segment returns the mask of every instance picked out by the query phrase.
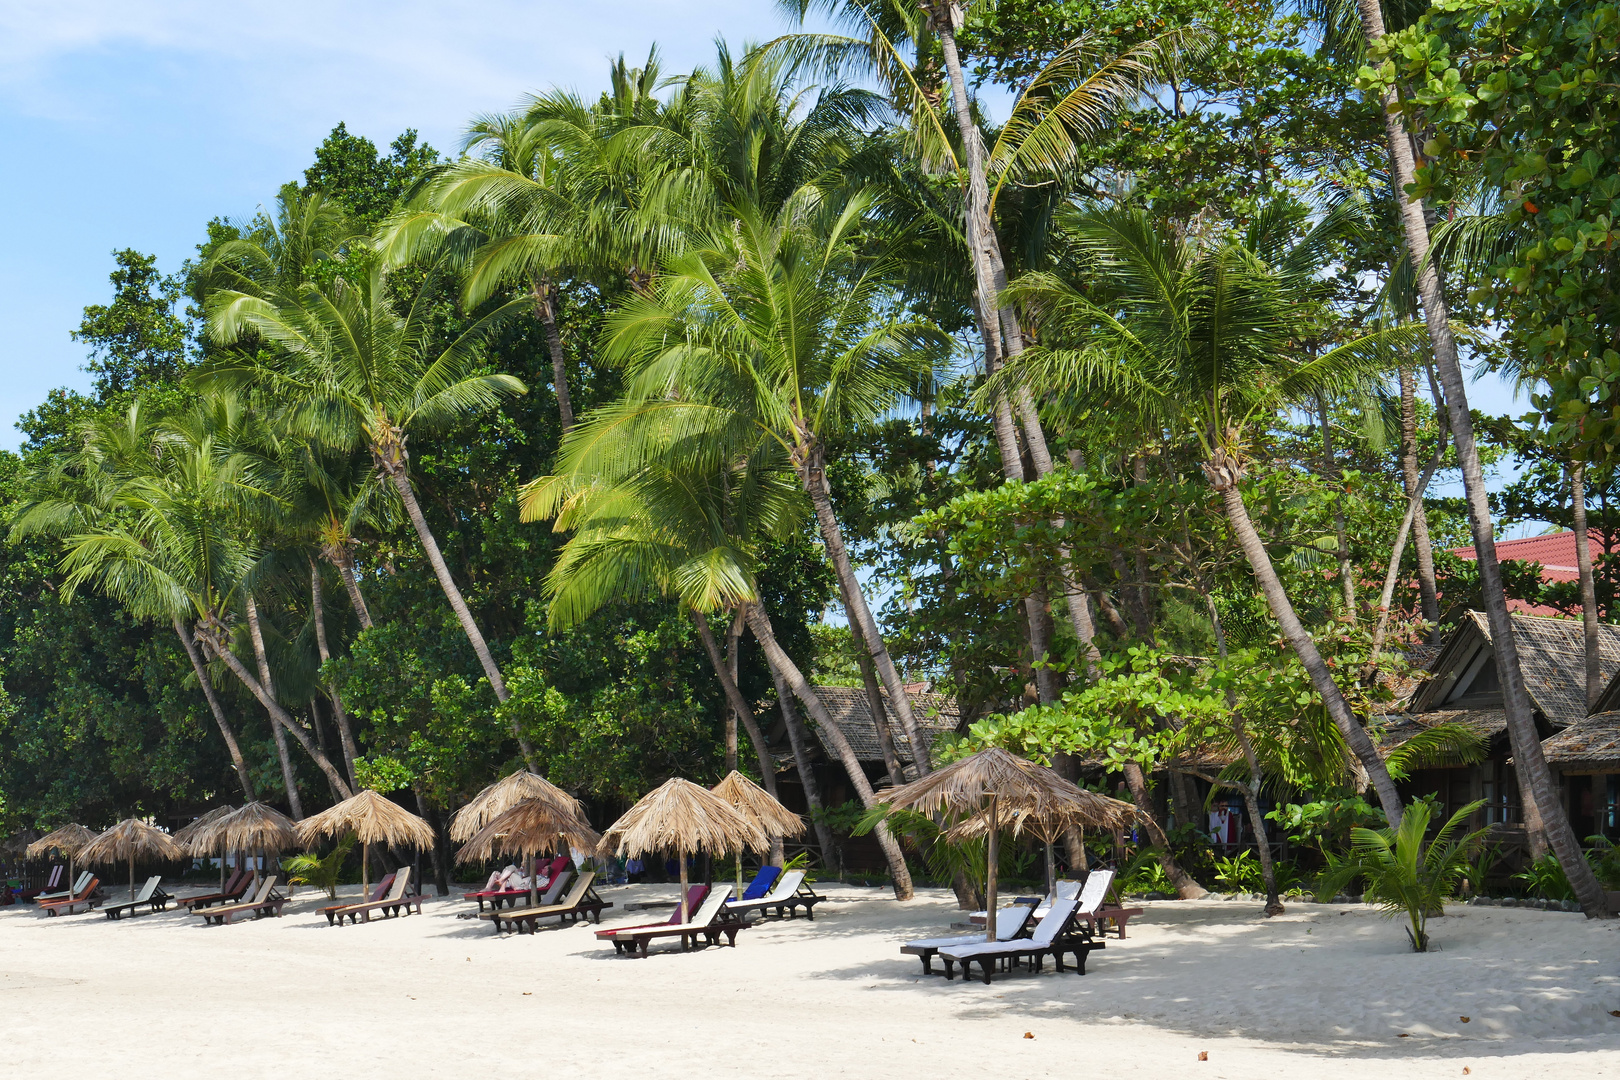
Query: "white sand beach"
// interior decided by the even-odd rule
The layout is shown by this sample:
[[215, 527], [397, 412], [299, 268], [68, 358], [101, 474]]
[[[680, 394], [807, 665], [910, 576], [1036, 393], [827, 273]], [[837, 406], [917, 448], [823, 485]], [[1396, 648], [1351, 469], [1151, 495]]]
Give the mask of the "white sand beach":
[[[986, 984], [923, 976], [917, 959], [897, 952], [903, 940], [945, 932], [963, 917], [946, 893], [930, 889], [910, 904], [893, 903], [887, 891], [827, 885], [814, 921], [769, 922], [743, 932], [736, 947], [687, 952], [663, 942], [648, 959], [617, 957], [583, 926], [499, 938], [482, 922], [455, 918], [473, 906], [457, 899], [429, 899], [421, 916], [332, 929], [314, 910], [324, 898], [302, 890], [283, 918], [214, 928], [173, 912], [110, 923], [99, 914], [46, 920], [30, 906], [0, 910], [0, 1053], [12, 1073], [127, 1070], [164, 1077], [403, 1076], [666, 1077], [932, 1077], [937, 1075], [1251, 1078], [1620, 1076], [1620, 942], [1620, 926], [1562, 913], [1458, 906], [1430, 925], [1439, 952], [1410, 954], [1400, 927], [1368, 907], [1298, 904], [1277, 920], [1259, 919], [1248, 901], [1158, 902], [1131, 925], [1130, 937], [1092, 955], [1087, 976], [1019, 973]], [[672, 886], [609, 888], [605, 924], [654, 921], [625, 905], [675, 897]]]

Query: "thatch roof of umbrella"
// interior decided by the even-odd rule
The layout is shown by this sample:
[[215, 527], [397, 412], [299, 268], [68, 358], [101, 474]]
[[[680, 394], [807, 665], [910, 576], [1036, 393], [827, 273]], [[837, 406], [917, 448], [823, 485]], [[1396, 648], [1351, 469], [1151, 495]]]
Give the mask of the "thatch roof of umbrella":
[[552, 848], [559, 842], [593, 852], [603, 839], [588, 824], [575, 815], [559, 813], [556, 805], [547, 799], [529, 799], [518, 803], [496, 817], [471, 837], [456, 854], [456, 862], [482, 861], [499, 854], [527, 857]]
[[147, 823], [130, 817], [94, 838], [79, 851], [78, 858], [86, 863], [117, 863], [128, 862], [130, 870], [130, 893], [132, 900], [135, 895], [134, 866], [137, 859], [143, 857], [154, 857], [165, 860], [178, 860], [186, 857], [186, 850], [168, 834]]
[[[986, 839], [986, 880], [987, 910], [996, 911], [999, 832], [1010, 826], [1019, 829], [1039, 823], [1051, 832], [1069, 825], [1115, 828], [1134, 819], [1136, 811], [1126, 803], [1083, 790], [1049, 769], [992, 746], [890, 792], [885, 800], [890, 806], [951, 819], [958, 835], [982, 834]], [[987, 940], [994, 940], [994, 920], [987, 920]]]
[[807, 826], [802, 817], [790, 811], [768, 792], [734, 769], [711, 791], [755, 821], [768, 838], [795, 836], [802, 834]]
[[146, 857], [154, 857], [165, 860], [178, 860], [186, 857], [186, 851], [167, 833], [139, 819], [131, 818], [123, 821], [95, 837], [79, 851], [78, 857], [85, 862], [98, 863], [114, 863]]
[[598, 850], [599, 854], [637, 856], [651, 852], [674, 851], [685, 853], [701, 850], [713, 853], [768, 846], [768, 839], [757, 824], [715, 793], [682, 778], [672, 778], [644, 797], [613, 824], [605, 834]]
[[712, 853], [765, 848], [770, 841], [758, 824], [720, 796], [694, 783], [677, 777], [669, 780], [644, 797], [610, 827], [598, 848], [599, 855], [635, 857], [652, 852], [677, 851], [681, 882], [680, 914], [683, 922], [689, 917], [686, 854], [700, 850]]
[[230, 803], [209, 810], [172, 834], [174, 841], [187, 849], [190, 854], [197, 856], [212, 854], [215, 847], [200, 848], [194, 843], [198, 835], [206, 830], [208, 826], [236, 810]]
[[382, 842], [404, 847], [424, 848], [433, 845], [434, 833], [429, 823], [373, 790], [363, 789], [356, 795], [320, 813], [303, 819], [295, 825], [298, 841], [306, 846], [312, 846], [322, 837], [353, 832], [363, 845]]
[[1050, 769], [997, 748], [988, 748], [887, 793], [883, 800], [892, 807], [909, 809], [925, 814], [942, 814], [960, 821], [985, 811], [989, 797], [996, 798], [998, 820], [1020, 818], [1026, 821], [1057, 819], [1064, 825], [1113, 829], [1134, 821], [1136, 811], [1130, 804], [1082, 789]]
[[457, 843], [464, 843], [501, 814], [522, 802], [536, 799], [550, 801], [560, 811], [583, 821], [584, 809], [579, 800], [543, 777], [526, 769], [519, 770], [487, 786], [455, 814], [450, 825], [450, 838]]
[[296, 822], [264, 802], [251, 802], [216, 820], [197, 834], [193, 854], [200, 854], [204, 851], [255, 851], [278, 853], [297, 846], [300, 840]]
[[96, 834], [84, 826], [71, 823], [61, 827], [26, 845], [25, 853], [30, 859], [44, 855], [53, 850], [59, 851], [65, 856], [72, 858], [77, 856], [90, 842], [96, 838]]

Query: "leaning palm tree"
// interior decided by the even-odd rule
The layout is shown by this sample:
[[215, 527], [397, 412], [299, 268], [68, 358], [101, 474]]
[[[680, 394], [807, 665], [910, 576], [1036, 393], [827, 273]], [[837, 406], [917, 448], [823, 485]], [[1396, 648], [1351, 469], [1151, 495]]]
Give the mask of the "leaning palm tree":
[[[720, 652], [707, 616], [741, 609], [766, 651], [772, 670], [795, 687], [829, 751], [838, 758], [863, 804], [870, 808], [877, 798], [851, 745], [774, 638], [759, 595], [754, 548], [761, 539], [790, 535], [802, 521], [801, 496], [781, 448], [768, 444], [717, 455], [727, 466], [714, 472], [702, 472], [702, 462], [716, 457], [713, 446], [666, 445], [634, 472], [624, 473], [628, 456], [595, 457], [590, 451], [599, 427], [611, 434], [619, 412], [612, 407], [586, 420], [565, 445], [560, 474], [526, 486], [521, 503], [525, 520], [556, 517], [556, 529], [574, 532], [545, 584], [552, 627], [572, 626], [611, 599], [653, 595], [673, 597], [690, 614], [730, 704], [753, 742], [766, 789], [775, 796], [774, 768], [763, 735]], [[876, 833], [901, 900], [914, 894], [904, 854], [886, 825]], [[798, 716], [786, 713], [799, 769], [809, 776]], [[578, 463], [581, 457], [613, 471], [586, 473]], [[821, 837], [824, 851], [832, 850], [829, 833]]]
[[[148, 424], [134, 405], [119, 429], [93, 423], [82, 431], [82, 447], [62, 467], [78, 481], [66, 496], [21, 507], [13, 523], [13, 534], [48, 533], [63, 538], [64, 599], [87, 585], [95, 585], [138, 617], [169, 620], [190, 654], [198, 676], [208, 687], [204, 658], [222, 662], [264, 706], [272, 724], [295, 739], [340, 792], [349, 787], [306, 730], [283, 707], [263, 679], [252, 674], [237, 655], [233, 643], [248, 596], [243, 589], [262, 553], [248, 521], [269, 516], [282, 504], [273, 486], [259, 471], [263, 458], [240, 450], [244, 426], [252, 422], [238, 400], [223, 395], [205, 401], [191, 414], [165, 425]], [[238, 755], [233, 755], [248, 791], [252, 788]]]
[[480, 319], [447, 346], [438, 348], [432, 326], [430, 289], [419, 290], [403, 315], [397, 312], [382, 262], [377, 261], [325, 285], [301, 284], [294, 294], [269, 299], [238, 291], [216, 292], [208, 302], [208, 331], [219, 344], [235, 343], [251, 332], [272, 346], [271, 355], [237, 356], [212, 365], [204, 383], [246, 382], [287, 404], [288, 426], [337, 448], [362, 448], [369, 451], [376, 473], [395, 489], [433, 570], [499, 701], [510, 696], [489, 646], [453, 578], [411, 486], [407, 443], [412, 434], [442, 427], [492, 409], [506, 398], [526, 392], [523, 383], [509, 374], [479, 372], [482, 341], [495, 326], [524, 302], [512, 300]]
[[1311, 356], [1300, 346], [1301, 320], [1323, 303], [1324, 272], [1339, 242], [1359, 228], [1359, 210], [1340, 202], [1307, 229], [1304, 208], [1279, 206], [1262, 211], [1245, 235], [1202, 245], [1176, 237], [1133, 209], [1077, 213], [1067, 223], [1094, 287], [1087, 289], [1058, 274], [1029, 274], [1011, 291], [1043, 314], [1046, 346], [1015, 360], [1001, 378], [1087, 395], [1114, 392], [1163, 424], [1189, 433], [1202, 448], [1205, 474], [1222, 499], [1228, 521], [1286, 638], [1303, 664], [1347, 746], [1366, 771], [1389, 820], [1398, 826], [1402, 804], [1388, 771], [1292, 605], [1244, 503], [1240, 482], [1246, 469], [1247, 443], [1263, 421], [1300, 402], [1359, 388], [1388, 370], [1390, 353], [1413, 336], [1410, 326], [1379, 330]]
[[[1416, 142], [1399, 100], [1398, 88], [1392, 85], [1379, 92], [1378, 99], [1385, 126], [1390, 185], [1396, 195], [1408, 260], [1416, 267], [1417, 290], [1441, 382], [1463, 482], [1482, 595], [1503, 693], [1503, 705], [1521, 789], [1541, 820], [1541, 829], [1588, 917], [1605, 917], [1613, 913], [1608, 897], [1584, 857], [1564, 807], [1558, 785], [1545, 761], [1521, 667], [1496, 550], [1494, 527], [1467, 395], [1466, 377], [1461, 362], [1440, 262], [1432, 257], [1429, 210], [1423, 198], [1404, 196], [1417, 185]], [[1414, 19], [1420, 8], [1407, 0], [1397, 0], [1386, 7], [1380, 0], [1307, 0], [1303, 10], [1321, 25], [1328, 50], [1354, 57], [1384, 37], [1391, 24], [1397, 30]]]
[[816, 205], [816, 193], [806, 191], [771, 220], [744, 206], [732, 226], [671, 263], [649, 292], [633, 297], [609, 318], [604, 354], [629, 368], [627, 396], [573, 452], [574, 472], [588, 477], [620, 470], [614, 461], [646, 461], [665, 446], [761, 448], [784, 455], [810, 500], [827, 552], [862, 637], [921, 771], [928, 770], [928, 754], [899, 675], [854, 572], [826, 476], [826, 440], [876, 418], [928, 380], [950, 342], [931, 322], [882, 315], [890, 268], [883, 262], [857, 262], [845, 237], [865, 205], [859, 196], [835, 211]]

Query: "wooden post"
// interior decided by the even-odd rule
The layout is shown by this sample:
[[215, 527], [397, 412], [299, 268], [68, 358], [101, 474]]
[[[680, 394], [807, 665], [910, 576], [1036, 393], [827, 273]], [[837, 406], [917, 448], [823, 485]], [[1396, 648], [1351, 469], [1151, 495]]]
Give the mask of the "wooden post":
[[999, 857], [999, 848], [998, 797], [992, 793], [990, 800], [989, 813], [989, 829], [987, 835], [987, 881], [986, 942], [995, 942], [997, 938], [997, 873]]
[[681, 920], [682, 925], [686, 924], [690, 916], [687, 891], [688, 887], [688, 877], [686, 857], [687, 852], [683, 849], [678, 849], [677, 854], [679, 865], [680, 903]]

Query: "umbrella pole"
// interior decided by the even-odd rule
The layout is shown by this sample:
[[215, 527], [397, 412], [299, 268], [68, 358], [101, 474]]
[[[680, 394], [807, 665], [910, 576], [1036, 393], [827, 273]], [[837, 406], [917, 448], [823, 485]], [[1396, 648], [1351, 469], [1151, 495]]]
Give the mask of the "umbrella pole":
[[1047, 839], [1045, 846], [1048, 894], [1055, 897], [1056, 874], [1053, 847], [1051, 840]]
[[680, 902], [681, 924], [685, 925], [689, 919], [688, 892], [688, 877], [686, 857], [686, 851], [678, 849], [677, 853], [679, 866]]
[[986, 942], [993, 942], [997, 940], [996, 916], [997, 912], [997, 873], [999, 857], [999, 830], [997, 814], [998, 800], [996, 795], [992, 795], [990, 800], [989, 815], [989, 827], [987, 835], [987, 889]]
[[369, 900], [368, 860], [369, 854], [369, 842], [363, 842], [362, 847], [362, 885], [361, 902], [365, 902]]
[[528, 904], [531, 909], [537, 906], [537, 852], [531, 852], [529, 863], [529, 879], [530, 883]]
[[135, 876], [135, 859], [133, 853], [130, 858], [130, 879], [129, 883], [130, 893], [130, 899], [133, 901], [136, 895], [134, 880]]

